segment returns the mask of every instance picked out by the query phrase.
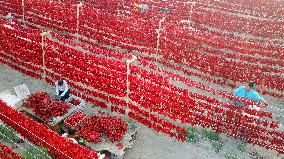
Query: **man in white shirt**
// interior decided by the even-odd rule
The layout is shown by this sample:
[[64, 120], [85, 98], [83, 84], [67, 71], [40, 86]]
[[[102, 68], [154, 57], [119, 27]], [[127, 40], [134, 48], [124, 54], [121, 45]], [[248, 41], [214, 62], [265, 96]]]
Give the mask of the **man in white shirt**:
[[59, 96], [61, 101], [64, 101], [69, 98], [70, 94], [70, 90], [68, 85], [66, 81], [64, 80], [58, 80], [60, 81], [55, 82], [56, 90], [56, 95]]

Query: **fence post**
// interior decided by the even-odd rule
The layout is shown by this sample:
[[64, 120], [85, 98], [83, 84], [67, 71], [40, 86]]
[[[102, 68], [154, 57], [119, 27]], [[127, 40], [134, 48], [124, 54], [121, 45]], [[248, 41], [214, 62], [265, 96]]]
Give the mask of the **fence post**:
[[156, 52], [156, 56], [155, 59], [157, 63], [158, 53], [158, 52], [160, 44], [160, 40], [161, 32], [162, 22], [164, 22], [166, 18], [167, 17], [163, 17], [159, 22], [159, 29], [157, 31], [158, 34], [157, 37]]
[[77, 10], [77, 16], [76, 14], [77, 19], [76, 34], [76, 40], [78, 44], [79, 41], [79, 20], [80, 12], [80, 8], [81, 6], [82, 8], [83, 4], [81, 1], [79, 4], [76, 4]]
[[41, 41], [42, 49], [42, 60], [43, 64], [42, 62], [43, 68], [43, 73], [42, 78], [44, 82], [46, 82], [45, 78], [46, 80], [46, 73], [45, 58], [45, 50], [44, 45], [45, 47], [44, 41], [46, 37], [49, 33], [50, 32], [43, 32], [41, 33], [42, 39], [42, 43]]
[[118, 2], [117, 15], [118, 16], [120, 16], [120, 10], [119, 9], [120, 3]]
[[24, 26], [25, 26], [25, 0], [22, 0], [22, 18]]
[[191, 28], [191, 22], [192, 18], [193, 8], [195, 6], [196, 2], [189, 2], [187, 3], [191, 3], [191, 8], [190, 15], [189, 28]]
[[130, 91], [130, 87], [129, 76], [131, 72], [130, 71], [130, 64], [136, 60], [138, 58], [136, 56], [132, 55], [132, 59], [126, 61], [127, 65], [127, 72], [126, 76], [127, 74], [126, 78], [127, 82], [126, 80], [127, 87], [126, 94], [126, 100], [127, 108], [128, 110], [128, 105], [130, 100], [129, 97]]

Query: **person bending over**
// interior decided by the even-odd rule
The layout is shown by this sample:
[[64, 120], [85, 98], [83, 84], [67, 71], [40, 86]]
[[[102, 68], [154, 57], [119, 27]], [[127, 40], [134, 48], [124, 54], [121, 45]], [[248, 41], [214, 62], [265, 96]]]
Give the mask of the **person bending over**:
[[11, 12], [9, 12], [5, 17], [6, 20], [12, 23], [16, 23], [17, 21], [15, 17], [13, 16]]
[[[265, 101], [263, 97], [260, 96], [258, 92], [254, 90], [255, 83], [253, 82], [248, 82], [246, 85], [238, 87], [236, 90], [234, 90], [233, 94], [236, 96], [246, 98], [252, 100], [252, 101], [261, 102], [260, 106], [266, 106], [268, 105], [266, 101]], [[245, 106], [245, 104], [243, 103], [238, 101], [234, 101], [234, 104], [237, 106]]]
[[69, 98], [70, 94], [70, 90], [68, 85], [66, 81], [64, 80], [57, 80], [59, 81], [55, 82], [56, 90], [56, 95], [61, 99], [59, 100], [64, 101]]

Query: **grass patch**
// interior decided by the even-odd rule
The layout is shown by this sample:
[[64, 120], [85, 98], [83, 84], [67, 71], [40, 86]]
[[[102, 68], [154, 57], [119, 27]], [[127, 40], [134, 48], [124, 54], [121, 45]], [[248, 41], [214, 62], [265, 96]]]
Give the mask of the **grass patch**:
[[197, 133], [198, 133], [197, 129], [195, 127], [191, 127], [187, 129], [186, 140], [188, 142], [190, 142], [195, 143], [199, 141], [199, 138]]
[[30, 148], [26, 151], [24, 153], [22, 158], [25, 159], [52, 159], [49, 155], [49, 150], [48, 152], [47, 148], [41, 147], [32, 147]]
[[223, 145], [221, 143], [222, 138], [214, 131], [211, 130], [207, 128], [204, 128], [202, 131], [202, 133], [203, 137], [210, 140], [210, 143], [212, 147], [215, 151], [216, 153], [220, 152], [221, 149]]
[[223, 145], [221, 143], [217, 142], [212, 142], [211, 140], [211, 145], [213, 149], [214, 149], [216, 153], [220, 152], [221, 149]]
[[238, 157], [234, 154], [231, 153], [225, 156], [226, 158], [227, 159], [238, 159]]
[[250, 156], [251, 154], [250, 159], [258, 159], [262, 158], [261, 155], [256, 152], [252, 152], [251, 151]]
[[241, 140], [237, 142], [237, 149], [242, 152], [247, 152], [247, 149], [244, 141]]
[[275, 119], [278, 121], [284, 123], [284, 117], [280, 116], [279, 116]]
[[211, 130], [207, 128], [206, 128], [202, 130], [202, 135], [206, 138], [213, 141], [221, 141], [221, 137], [214, 131]]
[[17, 132], [15, 130], [8, 126], [2, 124], [1, 126], [0, 124], [0, 139], [5, 141], [8, 142], [17, 142], [19, 139], [18, 135], [17, 137]]

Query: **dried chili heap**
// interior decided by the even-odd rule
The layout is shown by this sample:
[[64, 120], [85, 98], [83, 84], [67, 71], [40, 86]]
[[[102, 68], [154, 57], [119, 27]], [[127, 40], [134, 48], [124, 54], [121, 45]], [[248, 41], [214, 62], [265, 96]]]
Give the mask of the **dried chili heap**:
[[51, 99], [46, 93], [42, 91], [39, 91], [34, 94], [33, 94], [27, 99], [23, 102], [23, 106], [27, 108], [31, 108], [37, 117], [39, 117], [45, 121], [47, 121], [51, 119], [49, 118], [65, 115], [63, 114], [67, 113], [70, 106], [65, 103]]

